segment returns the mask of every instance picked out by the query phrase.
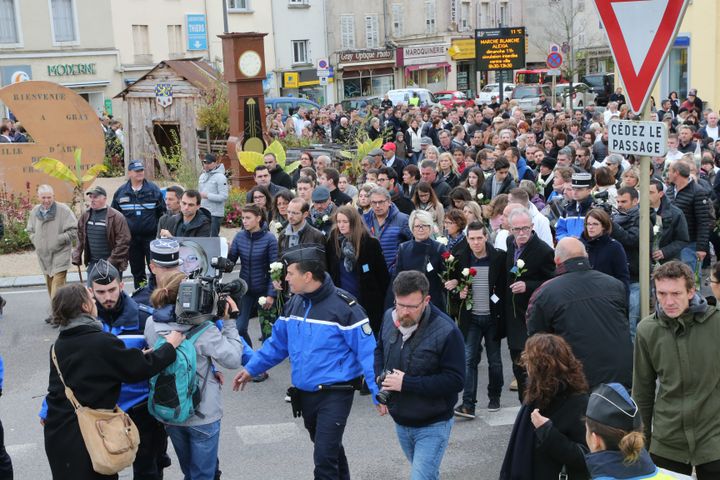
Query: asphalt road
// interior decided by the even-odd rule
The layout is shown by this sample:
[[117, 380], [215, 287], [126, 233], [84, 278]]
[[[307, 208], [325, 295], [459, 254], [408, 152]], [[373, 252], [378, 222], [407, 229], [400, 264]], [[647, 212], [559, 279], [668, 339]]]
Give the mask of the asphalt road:
[[[49, 367], [49, 349], [58, 332], [44, 323], [50, 305], [44, 289], [33, 288], [21, 290], [0, 290], [7, 301], [4, 318], [0, 322], [0, 350], [5, 362], [5, 380], [3, 394], [0, 400], [0, 415], [5, 431], [5, 443], [14, 463], [16, 479], [42, 480], [51, 478], [44, 450], [43, 435], [37, 416], [47, 386]], [[284, 400], [285, 391], [289, 385], [289, 365], [287, 361], [270, 370], [270, 378], [262, 384], [250, 384], [244, 392], [235, 393], [226, 387], [223, 393], [224, 411], [219, 455], [223, 479], [312, 479], [312, 445], [300, 419], [293, 419], [289, 405]], [[512, 376], [507, 348], [503, 343], [503, 362], [506, 386], [503, 392], [501, 411], [492, 413], [486, 411], [487, 362], [484, 358], [480, 366], [478, 416], [475, 420], [457, 419], [441, 469], [442, 479], [497, 479], [513, 422], [519, 406], [516, 394], [506, 389]], [[379, 417], [369, 397], [356, 396], [345, 433], [344, 442], [353, 479], [406, 479], [409, 475], [408, 465], [398, 444], [393, 422], [389, 417]], [[171, 480], [183, 478], [171, 452], [174, 465], [166, 471], [165, 478]], [[252, 339], [260, 336], [257, 321], [251, 321]], [[231, 380], [235, 372], [225, 371], [226, 382]], [[132, 479], [132, 472], [123, 472], [121, 478]]]

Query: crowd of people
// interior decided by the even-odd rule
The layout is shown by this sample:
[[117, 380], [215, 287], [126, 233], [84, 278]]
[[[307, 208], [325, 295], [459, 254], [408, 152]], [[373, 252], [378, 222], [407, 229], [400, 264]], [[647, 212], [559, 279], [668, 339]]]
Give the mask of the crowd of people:
[[[649, 205], [639, 206], [637, 159], [608, 152], [608, 121], [632, 117], [617, 94], [608, 109], [554, 110], [544, 101], [528, 116], [512, 100], [476, 108], [446, 108], [388, 104], [344, 113], [340, 104], [309, 112], [267, 112], [272, 135], [313, 135], [344, 144], [366, 129], [368, 137], [383, 138], [382, 147], [368, 153], [358, 177], [340, 171], [340, 161], [304, 150], [299, 167], [289, 176], [270, 152], [253, 172], [254, 183], [241, 210], [242, 229], [233, 238], [228, 252], [248, 290], [240, 302], [229, 304], [220, 323], [195, 339], [204, 413], [174, 424], [147, 416], [148, 382], [124, 405], [151, 446], [137, 454], [135, 478], [161, 478], [168, 435], [187, 479], [219, 476], [220, 368], [244, 368], [232, 381], [236, 390], [266, 380], [270, 369], [289, 356], [293, 373], [288, 398], [315, 442], [315, 478], [350, 478], [341, 438], [355, 389], [371, 394], [379, 413], [391, 415], [414, 478], [436, 478], [455, 418], [473, 420], [479, 407], [499, 411], [504, 383], [501, 340], [507, 341], [520, 408], [503, 464], [501, 479], [668, 478], [657, 467], [705, 480], [720, 475], [720, 376], [711, 366], [719, 361], [720, 312], [700, 295], [703, 269], [720, 246], [715, 220], [720, 196], [720, 131], [717, 116], [690, 90], [684, 103], [670, 97], [655, 113], [669, 128], [667, 156], [653, 159]], [[181, 274], [175, 238], [218, 236], [229, 191], [223, 165], [209, 153], [196, 190], [170, 186], [165, 193], [144, 177], [143, 162], [130, 162], [127, 181], [107, 204], [107, 191], [97, 186], [88, 192], [89, 206], [78, 221], [46, 185], [37, 190], [41, 203], [32, 211], [27, 225], [52, 297], [53, 313], [46, 320], [61, 329], [57, 344], [60, 368], [82, 401], [100, 409], [126, 390], [126, 384], [152, 377], [174, 360], [171, 347], [147, 356], [122, 352], [106, 367], [112, 371], [102, 395], [81, 391], [89, 372], [72, 370], [72, 336], [103, 331], [121, 338], [139, 332], [151, 347], [163, 333], [191, 330], [174, 316]], [[55, 478], [94, 478], [88, 456], [69, 442], [54, 450], [71, 410], [52, 366], [46, 417], [46, 447]], [[652, 257], [655, 312], [640, 322], [639, 256]], [[87, 268], [89, 293], [62, 288], [69, 261]], [[254, 352], [247, 327], [253, 317], [271, 320]], [[479, 367], [484, 348], [488, 366], [486, 407], [478, 406]], [[639, 208], [651, 209], [651, 245], [640, 245]], [[123, 351], [122, 344], [99, 336], [91, 356]], [[130, 264], [136, 293], [125, 295], [120, 273]], [[720, 278], [717, 264], [708, 280], [715, 291]], [[168, 336], [175, 348], [184, 340]], [[63, 459], [72, 448], [74, 461]]]

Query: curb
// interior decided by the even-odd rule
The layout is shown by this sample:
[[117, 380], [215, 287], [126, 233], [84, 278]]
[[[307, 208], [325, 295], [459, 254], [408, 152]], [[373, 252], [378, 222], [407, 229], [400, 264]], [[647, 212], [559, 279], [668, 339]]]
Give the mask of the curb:
[[[42, 286], [46, 286], [45, 278], [44, 275], [30, 275], [28, 276], [6, 277], [0, 277], [0, 289], [29, 287]], [[67, 283], [79, 282], [79, 276], [77, 272], [68, 272], [66, 279]], [[123, 279], [132, 278], [129, 268], [123, 272]], [[87, 273], [85, 273], [84, 278], [87, 279]]]

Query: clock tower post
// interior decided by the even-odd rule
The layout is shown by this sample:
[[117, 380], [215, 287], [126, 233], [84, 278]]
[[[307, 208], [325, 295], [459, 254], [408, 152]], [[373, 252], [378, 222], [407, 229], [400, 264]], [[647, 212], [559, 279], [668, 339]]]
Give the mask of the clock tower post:
[[231, 162], [236, 167], [239, 174], [232, 179], [234, 185], [252, 184], [252, 172], [248, 172], [240, 165], [237, 151], [254, 151], [262, 154], [267, 144], [263, 82], [266, 77], [264, 50], [264, 37], [268, 34], [251, 32], [219, 34], [222, 40], [224, 64], [224, 76], [229, 85], [229, 135], [227, 147]]

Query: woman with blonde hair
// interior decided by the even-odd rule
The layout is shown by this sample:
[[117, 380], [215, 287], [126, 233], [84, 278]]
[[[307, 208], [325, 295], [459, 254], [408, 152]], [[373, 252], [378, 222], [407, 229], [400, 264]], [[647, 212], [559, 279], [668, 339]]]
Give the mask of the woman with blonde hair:
[[483, 223], [484, 219], [482, 213], [482, 209], [478, 203], [474, 201], [466, 202], [463, 208], [463, 212], [466, 218], [466, 224], [468, 225], [474, 222], [479, 222]]
[[438, 162], [439, 154], [439, 150], [433, 145], [431, 145], [426, 148], [424, 160], [431, 160], [437, 162]]
[[437, 164], [437, 170], [438, 182], [446, 182], [452, 189], [458, 185], [459, 177], [457, 164], [452, 154], [447, 152], [443, 152], [439, 156]]

